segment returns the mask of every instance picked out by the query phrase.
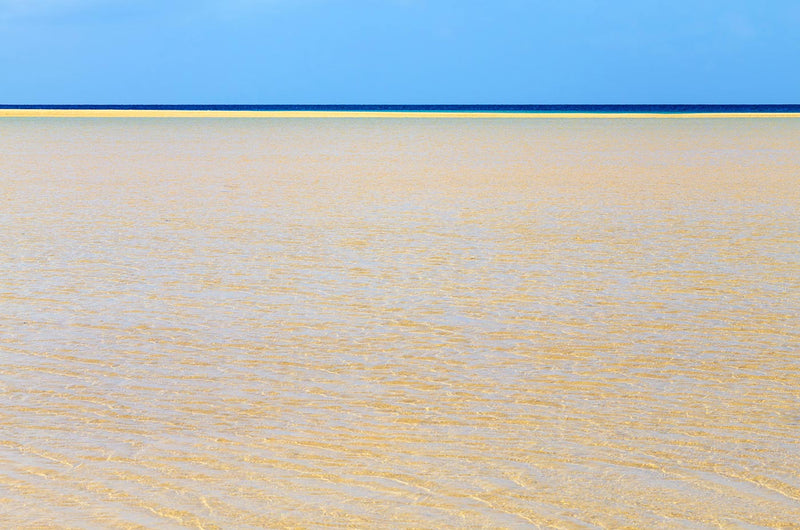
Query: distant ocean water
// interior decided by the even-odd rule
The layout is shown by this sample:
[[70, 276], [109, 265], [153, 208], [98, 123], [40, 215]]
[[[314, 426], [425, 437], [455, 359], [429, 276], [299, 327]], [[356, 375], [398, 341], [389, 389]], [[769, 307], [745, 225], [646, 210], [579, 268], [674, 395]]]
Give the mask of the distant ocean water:
[[537, 105], [523, 104], [501, 105], [493, 104], [471, 105], [417, 105], [395, 104], [349, 104], [345, 105], [327, 104], [305, 105], [301, 104], [279, 105], [150, 105], [146, 104], [126, 105], [106, 105], [102, 104], [76, 105], [51, 104], [43, 105], [24, 105], [2, 104], [0, 109], [71, 109], [96, 110], [100, 109], [119, 110], [198, 110], [221, 111], [340, 111], [435, 112], [527, 112], [624, 113], [775, 113], [800, 112], [800, 104], [771, 104], [767, 105], [749, 104], [724, 105], [716, 104], [641, 104], [637, 105], [613, 104], [571, 105]]

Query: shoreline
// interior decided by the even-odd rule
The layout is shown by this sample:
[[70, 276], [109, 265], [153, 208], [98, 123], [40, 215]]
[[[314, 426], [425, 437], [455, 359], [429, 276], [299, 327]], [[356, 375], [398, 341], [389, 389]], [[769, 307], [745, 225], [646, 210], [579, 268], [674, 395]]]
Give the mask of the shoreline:
[[132, 109], [14, 109], [0, 109], [0, 118], [179, 118], [494, 118], [526, 119], [547, 118], [630, 118], [671, 118], [675, 119], [696, 118], [800, 118], [800, 113], [788, 112], [684, 112], [667, 113], [645, 112], [519, 112], [401, 111], [286, 111], [206, 110], [154, 110]]

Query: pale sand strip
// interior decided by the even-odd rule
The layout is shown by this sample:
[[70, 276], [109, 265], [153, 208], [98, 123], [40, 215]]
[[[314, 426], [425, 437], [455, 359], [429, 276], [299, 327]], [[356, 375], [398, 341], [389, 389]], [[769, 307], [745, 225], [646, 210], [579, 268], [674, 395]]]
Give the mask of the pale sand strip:
[[228, 111], [206, 110], [127, 110], [105, 109], [0, 109], [0, 117], [46, 117], [51, 118], [64, 117], [87, 118], [266, 118], [800, 118], [800, 113], [613, 113], [525, 112], [444, 112], [362, 111]]

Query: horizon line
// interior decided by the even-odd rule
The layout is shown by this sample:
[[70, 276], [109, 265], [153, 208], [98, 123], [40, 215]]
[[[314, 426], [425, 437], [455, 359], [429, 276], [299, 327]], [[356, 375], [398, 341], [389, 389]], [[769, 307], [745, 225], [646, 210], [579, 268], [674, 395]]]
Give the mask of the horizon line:
[[671, 118], [774, 117], [793, 118], [800, 117], [800, 104], [306, 104], [213, 104], [28, 104], [14, 105], [0, 104], [0, 117], [100, 118], [106, 117], [155, 118], [547, 118]]
[[472, 109], [442, 110], [332, 110], [328, 109], [304, 110], [268, 110], [194, 109], [182, 108], [174, 109], [132, 108], [0, 108], [0, 118], [319, 118], [435, 118], [446, 119], [469, 118], [529, 119], [560, 118], [621, 118], [625, 119], [656, 118], [678, 119], [685, 118], [800, 118], [800, 109], [789, 111], [696, 111], [684, 112], [676, 111], [660, 112], [651, 110], [645, 111], [603, 111], [576, 109], [566, 111], [540, 110], [533, 111], [519, 110], [477, 110]]
[[76, 109], [99, 110], [105, 109], [120, 110], [202, 110], [211, 109], [250, 110], [262, 109], [266, 110], [341, 109], [376, 110], [437, 109], [452, 110], [473, 109], [533, 110], [608, 109], [656, 109], [680, 111], [687, 111], [707, 109], [764, 110], [790, 109], [800, 111], [800, 103], [343, 103], [236, 103], [232, 104], [206, 103], [84, 103], [76, 104], [70, 103], [1, 103], [0, 109], [48, 109], [57, 110]]

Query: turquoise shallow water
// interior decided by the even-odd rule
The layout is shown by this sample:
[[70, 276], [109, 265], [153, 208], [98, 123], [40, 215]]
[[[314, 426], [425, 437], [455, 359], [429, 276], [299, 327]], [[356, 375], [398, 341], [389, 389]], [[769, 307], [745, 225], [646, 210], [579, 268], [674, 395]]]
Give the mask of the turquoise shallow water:
[[800, 356], [800, 207], [800, 119], [327, 119], [23, 119], [0, 120], [0, 525], [7, 527], [130, 528], [253, 528], [291, 526], [422, 527], [790, 527], [800, 519]]

